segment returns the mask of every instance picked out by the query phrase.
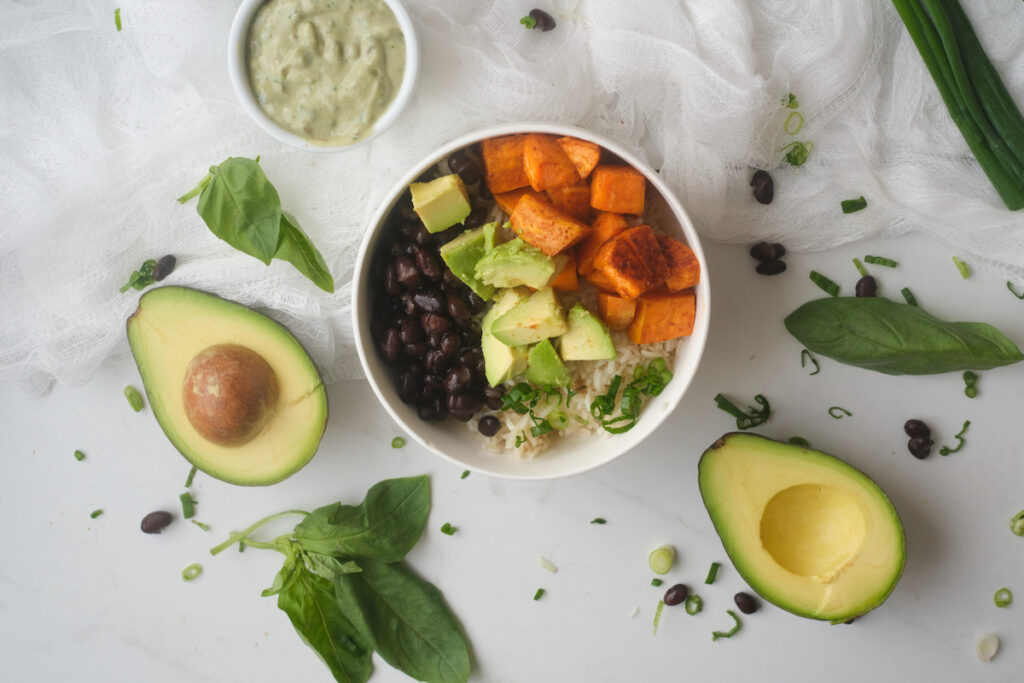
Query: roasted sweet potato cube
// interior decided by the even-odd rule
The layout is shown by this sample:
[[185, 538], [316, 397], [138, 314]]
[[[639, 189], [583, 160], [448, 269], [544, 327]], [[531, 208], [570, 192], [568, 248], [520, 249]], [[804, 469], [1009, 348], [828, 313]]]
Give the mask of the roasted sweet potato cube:
[[525, 172], [531, 187], [536, 191], [541, 191], [560, 188], [579, 184], [580, 180], [573, 163], [553, 136], [541, 134], [528, 134], [525, 140], [523, 150], [524, 155], [523, 160]]
[[559, 144], [573, 163], [580, 178], [586, 178], [593, 170], [600, 160], [601, 150], [597, 144], [568, 136], [557, 139]]
[[602, 292], [614, 294], [616, 291], [615, 284], [609, 279], [599, 270], [594, 270], [583, 277], [595, 287]]
[[590, 188], [586, 184], [550, 189], [546, 191], [547, 197], [555, 207], [584, 222], [589, 222], [591, 214], [590, 199]]
[[668, 269], [659, 243], [649, 225], [640, 225], [628, 229], [608, 240], [600, 249], [594, 260], [595, 270], [600, 270], [615, 286], [616, 293], [625, 298], [634, 299], [664, 282]]
[[643, 213], [646, 184], [646, 180], [642, 174], [630, 167], [624, 166], [598, 165], [593, 172], [591, 182], [591, 205], [595, 210], [627, 214], [639, 215]]
[[550, 256], [557, 254], [577, 243], [592, 231], [590, 226], [557, 209], [549, 203], [525, 193], [517, 203], [510, 217], [511, 228], [525, 241]]
[[524, 144], [526, 136], [520, 134], [482, 140], [481, 144], [482, 154], [485, 170], [485, 179], [488, 189], [494, 194], [506, 192], [529, 185], [529, 181], [526, 175], [523, 158], [524, 154]]
[[609, 328], [613, 330], [626, 330], [636, 315], [636, 301], [601, 292], [597, 296], [599, 314]]
[[665, 341], [692, 334], [696, 310], [694, 290], [690, 289], [681, 292], [665, 294], [645, 294], [636, 300], [636, 314], [628, 329], [628, 336], [635, 344], [645, 344]]
[[665, 280], [665, 285], [669, 291], [674, 292], [696, 286], [700, 279], [700, 265], [694, 252], [690, 247], [670, 237], [658, 235], [657, 239], [663, 250], [663, 255], [668, 266], [668, 274]]
[[594, 270], [593, 261], [600, 248], [609, 239], [625, 230], [630, 226], [624, 217], [618, 214], [610, 213], [600, 213], [592, 224], [592, 231], [577, 247], [577, 256], [578, 270], [580, 274], [586, 275]]
[[577, 291], [579, 288], [576, 257], [574, 251], [570, 249], [559, 255], [558, 259], [564, 260], [565, 264], [559, 272], [550, 280], [549, 285], [557, 291]]
[[507, 214], [511, 214], [519, 200], [524, 194], [530, 194], [540, 199], [547, 199], [543, 193], [536, 192], [527, 186], [503, 193], [498, 193], [494, 194], [494, 198], [499, 207]]

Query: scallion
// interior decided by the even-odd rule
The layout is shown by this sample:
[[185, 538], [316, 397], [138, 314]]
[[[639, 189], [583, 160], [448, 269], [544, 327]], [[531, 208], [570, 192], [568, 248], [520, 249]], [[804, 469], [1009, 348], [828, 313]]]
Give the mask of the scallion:
[[704, 583], [710, 585], [714, 583], [716, 579], [721, 565], [717, 562], [712, 562], [707, 576]]
[[855, 199], [841, 200], [841, 209], [844, 214], [854, 213], [864, 209], [867, 205], [866, 199], [862, 196]]
[[963, 373], [963, 378], [965, 385], [964, 394], [969, 398], [974, 398], [978, 395], [977, 383], [979, 376], [972, 371], [968, 370]]
[[663, 609], [665, 604], [663, 600], [659, 600], [654, 616], [653, 623], [653, 634], [656, 635], [660, 621]]
[[459, 479], [464, 479], [468, 477], [470, 474], [470, 470], [464, 470], [461, 475]]
[[797, 109], [799, 106], [799, 102], [795, 95], [791, 92], [781, 99], [781, 105], [786, 108], [793, 109]]
[[649, 566], [654, 573], [661, 575], [667, 574], [673, 565], [676, 553], [673, 547], [667, 545], [663, 545], [653, 550], [649, 555]]
[[714, 631], [712, 634], [712, 640], [716, 641], [721, 638], [730, 638], [740, 630], [742, 625], [738, 616], [731, 610], [727, 610], [727, 612], [734, 620], [734, 625], [730, 630], [725, 632], [719, 631]]
[[958, 270], [963, 280], [964, 279], [968, 279], [970, 275], [969, 265], [956, 256], [953, 256], [952, 259]]
[[656, 587], [660, 587], [663, 583], [662, 579], [656, 578], [652, 578], [651, 582], [651, 586]]
[[403, 447], [406, 442], [404, 438], [400, 436], [392, 438], [391, 445], [392, 449], [399, 449]]
[[191, 522], [198, 527], [204, 531], [210, 531], [210, 526], [202, 522], [193, 519]]
[[905, 287], [901, 290], [901, 292], [905, 299], [907, 303], [912, 306], [918, 306], [917, 300], [912, 293], [909, 288]]
[[202, 568], [200, 564], [196, 563], [192, 563], [184, 568], [181, 573], [183, 580], [187, 582], [191, 581], [198, 577], [202, 572]]
[[842, 407], [838, 406], [833, 406], [828, 409], [829, 416], [835, 419], [842, 419], [844, 415], [847, 416], [852, 416], [852, 413], [848, 410]]
[[963, 424], [961, 431], [957, 433], [954, 437], [958, 442], [955, 448], [946, 447], [945, 445], [940, 448], [940, 455], [945, 456], [960, 451], [964, 445], [965, 441], [963, 437], [971, 423], [968, 419]]
[[558, 430], [566, 429], [570, 423], [569, 417], [562, 410], [555, 410], [548, 414], [547, 419], [553, 429]]
[[97, 510], [93, 510], [90, 514], [90, 519], [94, 519], [98, 517], [103, 514], [103, 510], [101, 509], [95, 509]]
[[687, 613], [692, 616], [697, 614], [702, 611], [703, 605], [702, 599], [697, 594], [690, 594], [687, 598], [684, 604], [684, 607]]
[[558, 572], [558, 568], [550, 561], [543, 557], [538, 557], [538, 564], [544, 569], [549, 572], [554, 574]]
[[74, 456], [77, 462], [78, 461], [83, 461], [85, 458], [85, 454], [80, 450], [75, 449], [77, 450], [74, 451]]
[[[804, 117], [797, 111], [792, 111], [787, 117], [784, 123], [784, 130], [787, 135], [797, 135], [804, 125]], [[795, 121], [796, 121], [791, 130], [791, 121]]]
[[1012, 517], [1009, 523], [1010, 528], [1013, 533], [1018, 536], [1024, 537], [1024, 509]]
[[1003, 587], [996, 591], [994, 595], [994, 602], [997, 607], [1001, 608], [1005, 608], [1011, 604], [1013, 599], [1012, 592], [1007, 588]]
[[193, 466], [190, 470], [185, 483], [185, 488], [189, 488], [192, 484], [197, 471], [197, 467]]
[[892, 259], [870, 255], [866, 255], [864, 259], [865, 262], [870, 264], [883, 266], [885, 267], [894, 268], [898, 266], [898, 262]]
[[853, 257], [853, 263], [858, 271], [859, 274], [863, 277], [869, 275], [866, 269], [863, 265], [859, 258]]
[[605, 519], [600, 517], [598, 517], [591, 520], [590, 524], [592, 524], [603, 525], [607, 523]]
[[454, 526], [447, 522], [445, 522], [442, 526], [440, 530], [442, 533], [451, 536], [455, 534], [458, 528]]
[[544, 588], [538, 588], [535, 592], [533, 599], [534, 601], [538, 601], [542, 598], [545, 593], [546, 592]]
[[771, 417], [771, 408], [767, 398], [760, 394], [755, 395], [754, 399], [756, 403], [760, 404], [760, 409], [748, 405], [749, 413], [745, 413], [720, 392], [714, 398], [717, 407], [735, 417], [737, 428], [741, 430], [749, 429], [764, 423]]
[[1006, 285], [1008, 289], [1014, 296], [1020, 300], [1024, 300], [1024, 293], [1018, 294], [1015, 290], [1013, 283], [1007, 280]]
[[124, 394], [128, 401], [132, 409], [136, 412], [140, 412], [144, 406], [144, 401], [140, 393], [132, 386], [129, 385], [124, 388]]
[[122, 30], [121, 9], [117, 7], [114, 12], [114, 17], [116, 30], [119, 32]]
[[194, 507], [196, 502], [192, 497], [190, 492], [186, 491], [179, 496], [182, 507], [183, 519], [189, 519], [193, 517], [195, 513]]
[[840, 286], [829, 278], [816, 271], [812, 270], [809, 275], [810, 279], [820, 288], [832, 297], [837, 297], [840, 291]]
[[814, 372], [809, 373], [809, 376], [817, 375], [820, 371], [820, 366], [818, 362], [811, 352], [807, 349], [803, 349], [801, 352], [801, 368], [805, 367], [805, 361], [808, 360], [812, 363], [815, 369]]
[[814, 147], [813, 142], [807, 142], [795, 141], [778, 150], [785, 153], [783, 160], [792, 165], [798, 167], [804, 164], [809, 156]]

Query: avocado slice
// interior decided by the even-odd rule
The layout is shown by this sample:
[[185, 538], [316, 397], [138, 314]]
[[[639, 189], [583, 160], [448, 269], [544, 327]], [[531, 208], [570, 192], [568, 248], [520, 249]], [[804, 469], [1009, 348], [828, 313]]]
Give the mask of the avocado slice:
[[467, 190], [460, 177], [455, 173], [439, 177], [426, 183], [411, 183], [410, 189], [414, 210], [430, 233], [436, 233], [463, 222], [471, 211], [471, 207]]
[[562, 360], [614, 360], [617, 356], [615, 345], [607, 328], [600, 319], [577, 302], [568, 314], [568, 331], [558, 339]]
[[545, 339], [562, 335], [568, 330], [564, 314], [552, 288], [546, 287], [535, 292], [527, 299], [516, 305], [493, 321], [491, 332], [498, 341], [510, 346], [519, 346], [533, 344]]
[[528, 244], [519, 237], [496, 246], [484, 254], [475, 265], [475, 275], [480, 281], [498, 287], [509, 287], [526, 286], [536, 290], [546, 286], [556, 271], [555, 261], [538, 249]]
[[570, 386], [571, 376], [549, 339], [545, 339], [530, 348], [528, 359], [528, 365], [525, 377], [528, 382], [538, 385]]
[[168, 286], [149, 290], [140, 297], [137, 310], [127, 321], [127, 337], [154, 414], [171, 443], [196, 467], [211, 476], [236, 485], [268, 485], [281, 481], [303, 467], [315, 455], [326, 425], [327, 401], [323, 383], [310, 357], [286, 328], [264, 315], [233, 302], [197, 290]]
[[509, 346], [497, 340], [491, 332], [492, 323], [504, 313], [529, 298], [525, 292], [514, 289], [500, 290], [491, 309], [484, 316], [481, 323], [481, 345], [485, 363], [485, 374], [489, 385], [496, 386], [522, 374], [527, 366], [527, 352], [526, 347]]
[[489, 300], [494, 295], [494, 287], [481, 281], [475, 274], [475, 267], [486, 251], [486, 226], [472, 230], [467, 231], [440, 247], [440, 255], [445, 263], [455, 276], [468, 286], [479, 296], [485, 300]]
[[807, 618], [840, 622], [862, 615], [884, 602], [902, 574], [906, 556], [903, 526], [891, 502], [874, 481], [852, 466], [824, 452], [780, 442], [749, 433], [731, 433], [723, 436], [704, 452], [699, 463], [699, 486], [706, 508], [729, 557], [744, 580], [765, 599], [790, 612]]

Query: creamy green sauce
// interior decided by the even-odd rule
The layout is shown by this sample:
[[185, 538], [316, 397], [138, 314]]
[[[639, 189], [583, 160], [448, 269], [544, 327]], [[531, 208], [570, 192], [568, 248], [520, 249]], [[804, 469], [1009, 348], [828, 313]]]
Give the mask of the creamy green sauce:
[[402, 80], [406, 63], [406, 54], [404, 38], [394, 14], [381, 0], [269, 0], [257, 13], [249, 30], [247, 59], [250, 82], [262, 109], [277, 124], [315, 144], [330, 146], [348, 145], [366, 137], [393, 100]]

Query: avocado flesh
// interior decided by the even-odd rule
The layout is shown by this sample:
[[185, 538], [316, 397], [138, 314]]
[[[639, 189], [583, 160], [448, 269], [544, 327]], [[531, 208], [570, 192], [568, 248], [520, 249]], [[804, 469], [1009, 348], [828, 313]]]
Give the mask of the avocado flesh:
[[615, 345], [607, 328], [600, 319], [577, 302], [568, 314], [568, 331], [559, 338], [559, 348], [563, 360], [614, 360], [617, 356]]
[[491, 333], [492, 323], [505, 312], [528, 298], [527, 294], [519, 290], [508, 289], [502, 290], [496, 295], [494, 304], [481, 321], [481, 346], [485, 363], [485, 374], [489, 384], [494, 387], [523, 373], [527, 366], [527, 352], [525, 347], [509, 346], [497, 340]]
[[547, 338], [560, 336], [569, 329], [560, 304], [552, 288], [547, 287], [533, 293], [528, 299], [517, 304], [494, 320], [490, 330], [497, 340], [509, 346], [519, 346], [533, 344]]
[[[244, 306], [195, 290], [178, 287], [159, 287], [141, 295], [137, 311], [128, 319], [128, 339], [155, 417], [172, 444], [198, 469], [225, 482], [243, 485], [269, 485], [285, 479], [305, 465], [316, 452], [327, 420], [326, 392], [314, 364], [296, 339], [282, 325]], [[209, 346], [227, 343], [249, 348], [268, 362], [278, 382], [279, 393], [274, 414], [252, 439], [240, 446], [217, 445], [199, 434], [187, 417], [183, 397], [183, 384], [187, 367], [194, 357]]]
[[430, 233], [436, 233], [463, 222], [471, 211], [468, 192], [460, 177], [456, 174], [449, 174], [425, 183], [411, 183], [410, 190], [414, 210]]
[[528, 244], [518, 237], [508, 242], [495, 246], [484, 254], [475, 264], [475, 274], [478, 279], [486, 284], [501, 288], [525, 286], [535, 289], [540, 289], [546, 286], [556, 271], [555, 261], [538, 249]]
[[563, 363], [549, 339], [544, 339], [531, 348], [528, 357], [528, 365], [525, 376], [527, 382], [540, 386], [552, 385], [566, 387], [571, 383], [571, 375]]
[[901, 576], [905, 561], [905, 544], [902, 524], [892, 504], [876, 483], [854, 467], [826, 453], [744, 433], [729, 433], [704, 452], [699, 464], [699, 486], [706, 508], [729, 557], [745, 581], [765, 599], [790, 612], [808, 618], [840, 622], [864, 614], [884, 602]]
[[481, 281], [475, 274], [475, 267], [486, 251], [485, 242], [486, 238], [485, 231], [486, 226], [473, 230], [467, 231], [440, 247], [440, 254], [442, 259], [455, 276], [468, 286], [479, 296], [486, 301], [492, 297], [495, 291], [494, 287]]

